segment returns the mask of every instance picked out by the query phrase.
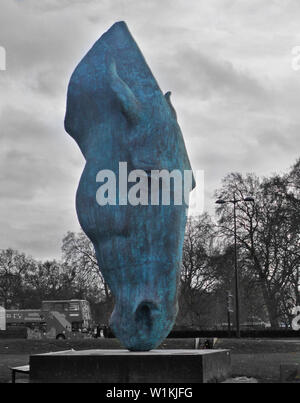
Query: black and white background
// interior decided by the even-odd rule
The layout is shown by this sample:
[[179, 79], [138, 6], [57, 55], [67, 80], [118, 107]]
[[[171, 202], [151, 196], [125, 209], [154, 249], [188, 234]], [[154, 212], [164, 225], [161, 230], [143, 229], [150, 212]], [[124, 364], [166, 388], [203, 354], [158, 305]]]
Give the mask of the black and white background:
[[[72, 292], [78, 296], [90, 298], [96, 307], [111, 297], [97, 273], [92, 249], [81, 234], [75, 210], [74, 199], [84, 160], [76, 144], [64, 131], [63, 124], [68, 80], [77, 63], [97, 39], [116, 21], [125, 20], [164, 92], [170, 89], [193, 169], [205, 171], [205, 196], [204, 215], [197, 217], [191, 212], [184, 252], [181, 304], [179, 324], [192, 327], [222, 328], [226, 322], [226, 305], [227, 291], [234, 292], [232, 210], [230, 204], [216, 208], [215, 201], [218, 197], [230, 199], [234, 193], [240, 198], [252, 195], [256, 203], [239, 203], [237, 214], [240, 276], [241, 284], [241, 321], [246, 326], [256, 323], [260, 326], [291, 329], [296, 307], [300, 304], [299, 289], [300, 247], [299, 243], [300, 133], [299, 97], [300, 91], [300, 4], [298, 0], [50, 0], [0, 0], [0, 216], [0, 299], [9, 307], [29, 308], [33, 304], [38, 305], [44, 291], [45, 297], [62, 297], [61, 274], [75, 280]], [[17, 273], [20, 262], [28, 267], [29, 284]], [[14, 282], [2, 280], [9, 269]], [[82, 251], [88, 251], [90, 259], [83, 259]], [[36, 292], [36, 279], [40, 279], [40, 290]], [[11, 284], [18, 280], [19, 287], [15, 290]]]

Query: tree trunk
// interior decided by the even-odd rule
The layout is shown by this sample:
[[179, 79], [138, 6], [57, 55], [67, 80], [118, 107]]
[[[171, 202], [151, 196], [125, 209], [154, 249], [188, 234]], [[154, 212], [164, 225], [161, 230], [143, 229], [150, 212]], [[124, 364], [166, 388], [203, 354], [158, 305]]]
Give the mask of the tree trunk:
[[275, 328], [275, 329], [279, 327], [279, 325], [278, 321], [279, 317], [277, 309], [277, 303], [273, 296], [269, 294], [269, 293], [265, 286], [263, 286], [263, 294], [266, 306], [268, 313], [269, 319], [271, 326], [271, 328]]

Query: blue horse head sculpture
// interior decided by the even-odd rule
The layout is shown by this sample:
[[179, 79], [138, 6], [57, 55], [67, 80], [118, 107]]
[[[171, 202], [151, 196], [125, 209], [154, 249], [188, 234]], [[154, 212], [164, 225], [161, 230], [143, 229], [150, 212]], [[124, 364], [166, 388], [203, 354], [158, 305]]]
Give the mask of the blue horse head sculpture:
[[[94, 45], [78, 65], [71, 77], [68, 89], [65, 129], [77, 142], [86, 160], [76, 196], [77, 215], [82, 228], [93, 243], [100, 269], [115, 298], [115, 307], [109, 323], [115, 334], [126, 348], [137, 351], [149, 350], [158, 346], [169, 333], [175, 321], [178, 309], [177, 300], [187, 208], [187, 202], [179, 203], [175, 201], [174, 182], [170, 187], [170, 203], [164, 203], [159, 195], [158, 203], [125, 203], [119, 184], [113, 193], [115, 197], [106, 204], [99, 204], [96, 196], [99, 189], [99, 172], [113, 172], [116, 185], [121, 182], [120, 163], [125, 163], [129, 172], [136, 171], [145, 176], [142, 184], [152, 186], [151, 172], [180, 172], [184, 178], [184, 171], [192, 172], [175, 111], [170, 101], [170, 93], [162, 93], [143, 56], [124, 22], [118, 22], [111, 27]], [[129, 192], [136, 185], [128, 183]], [[146, 197], [151, 199], [151, 188]], [[195, 185], [192, 181], [189, 191]], [[159, 189], [163, 188], [159, 181]]]

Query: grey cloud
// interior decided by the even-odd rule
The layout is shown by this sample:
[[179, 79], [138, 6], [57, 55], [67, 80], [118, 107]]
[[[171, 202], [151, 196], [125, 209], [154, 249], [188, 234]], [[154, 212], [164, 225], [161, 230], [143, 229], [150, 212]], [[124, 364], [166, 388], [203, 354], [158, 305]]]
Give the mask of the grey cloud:
[[68, 181], [69, 177], [68, 173], [53, 160], [53, 156], [46, 157], [42, 154], [38, 155], [34, 155], [31, 153], [11, 150], [4, 155], [1, 155], [0, 172], [0, 180], [1, 184], [0, 193], [2, 200], [6, 199], [10, 201], [14, 199], [25, 201], [34, 201], [34, 198], [41, 193], [48, 191], [59, 190], [58, 182], [65, 183]]
[[27, 142], [31, 148], [33, 145], [32, 140], [35, 140], [38, 146], [38, 140], [37, 136], [42, 137], [42, 143], [51, 130], [46, 124], [41, 121], [38, 115], [36, 116], [33, 114], [21, 109], [21, 108], [8, 105], [1, 111], [0, 120], [1, 118], [2, 134], [0, 140], [2, 144], [5, 143], [5, 144], [10, 143], [17, 147], [25, 147]]
[[215, 96], [232, 98], [227, 100], [232, 103], [232, 99], [243, 99], [245, 103], [248, 101], [263, 102], [269, 96], [268, 91], [258, 80], [245, 71], [238, 71], [231, 62], [224, 60], [219, 60], [210, 55], [206, 55], [192, 48], [185, 47], [178, 50], [172, 57], [173, 63], [169, 61], [163, 68], [165, 77], [173, 77], [174, 87], [181, 96], [193, 97], [206, 100]]
[[277, 1], [273, 0], [263, 3], [259, 0], [234, 1], [230, 0], [150, 0], [15, 0], [2, 2], [0, 18], [0, 46], [6, 46], [8, 71], [0, 73], [0, 173], [2, 197], [0, 201], [0, 247], [15, 247], [38, 257], [59, 257], [61, 237], [69, 230], [78, 230], [74, 203], [75, 193], [84, 162], [76, 144], [64, 132], [63, 121], [67, 83], [74, 68], [81, 58], [105, 30], [117, 20], [124, 19], [141, 48], [163, 91], [173, 91], [172, 99], [186, 142], [193, 168], [206, 170], [206, 208], [212, 213], [214, 209], [213, 194], [223, 176], [230, 171], [254, 171], [261, 176], [276, 171], [287, 170], [299, 153], [300, 139], [299, 134], [299, 74], [292, 71], [289, 56], [292, 47], [300, 44], [298, 15], [300, 8], [299, 0]]
[[55, 11], [60, 10], [66, 8], [77, 6], [86, 5], [86, 6], [97, 2], [97, 0], [45, 0], [41, 1], [31, 0], [14, 0], [15, 3], [21, 8], [31, 8], [35, 10], [47, 12]]
[[1, 132], [0, 143], [0, 193], [1, 229], [0, 233], [1, 247], [13, 247], [18, 248], [40, 258], [44, 257], [59, 256], [60, 241], [68, 228], [79, 229], [75, 219], [74, 200], [77, 183], [83, 162], [79, 155], [71, 152], [71, 142], [64, 145], [64, 141], [57, 141], [68, 137], [63, 131], [59, 133], [51, 120], [45, 122], [35, 110], [31, 113], [8, 105], [0, 115]]
[[62, 68], [54, 66], [56, 67], [41, 70], [37, 72], [30, 85], [33, 90], [39, 94], [42, 94], [49, 97], [56, 97], [61, 95], [63, 91], [66, 87], [66, 81], [64, 77], [64, 71]]

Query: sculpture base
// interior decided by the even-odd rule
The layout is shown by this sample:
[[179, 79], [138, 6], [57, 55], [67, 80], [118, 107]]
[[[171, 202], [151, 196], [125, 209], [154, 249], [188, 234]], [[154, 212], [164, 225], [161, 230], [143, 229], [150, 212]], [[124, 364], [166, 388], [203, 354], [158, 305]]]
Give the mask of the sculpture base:
[[147, 352], [130, 352], [126, 350], [96, 350], [72, 351], [35, 355], [30, 356], [30, 382], [35, 383], [158, 383], [204, 383], [219, 382], [231, 376], [231, 362], [229, 350], [154, 350]]

